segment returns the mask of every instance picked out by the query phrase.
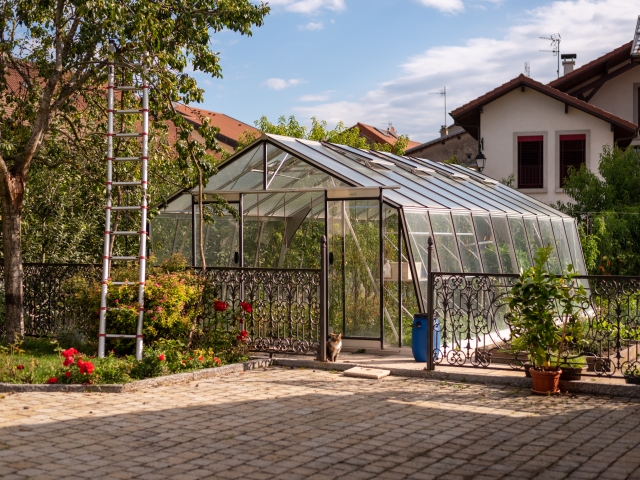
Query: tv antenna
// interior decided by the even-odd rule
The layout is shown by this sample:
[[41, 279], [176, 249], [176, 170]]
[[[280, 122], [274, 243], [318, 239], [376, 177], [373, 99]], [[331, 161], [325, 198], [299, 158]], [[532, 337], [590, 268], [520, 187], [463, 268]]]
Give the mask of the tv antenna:
[[538, 38], [548, 40], [551, 42], [550, 45], [552, 48], [552, 50], [539, 50], [540, 52], [553, 53], [554, 56], [557, 56], [557, 75], [559, 79], [560, 54], [560, 48], [561, 36], [558, 32], [558, 34], [553, 34], [548, 37], [542, 36]]
[[524, 63], [524, 73], [526, 77], [530, 77], [530, 64], [528, 61]]
[[443, 89], [437, 92], [430, 92], [427, 94], [435, 94], [443, 96], [444, 100], [444, 122], [443, 127], [446, 128], [447, 126], [447, 116], [446, 101], [446, 97], [447, 93], [446, 90], [446, 86], [444, 86]]

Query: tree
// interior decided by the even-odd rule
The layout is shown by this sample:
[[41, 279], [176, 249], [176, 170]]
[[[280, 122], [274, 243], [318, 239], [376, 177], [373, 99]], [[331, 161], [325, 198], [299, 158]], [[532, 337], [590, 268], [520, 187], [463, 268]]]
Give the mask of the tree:
[[[311, 118], [312, 125], [310, 129], [300, 124], [293, 115], [287, 119], [282, 115], [276, 124], [270, 122], [266, 116], [262, 117], [254, 122], [260, 132], [318, 141], [324, 141], [363, 149], [389, 152], [402, 156], [409, 142], [408, 136], [400, 136], [394, 145], [387, 144], [369, 143], [360, 133], [358, 127], [348, 128], [340, 121], [333, 130], [328, 130], [326, 121], [318, 121], [316, 117]], [[240, 136], [237, 151], [242, 149], [257, 139], [258, 137], [255, 133], [247, 131]]]
[[[85, 2], [74, 0], [0, 0], [0, 128], [0, 194], [2, 221], [7, 339], [24, 333], [22, 307], [22, 250], [21, 233], [25, 194], [29, 186], [32, 170], [55, 168], [88, 158], [104, 158], [104, 134], [106, 68], [104, 63], [108, 56], [107, 38], [113, 39], [118, 47], [114, 57], [119, 63], [144, 64], [140, 69], [132, 68], [120, 81], [131, 82], [138, 79], [142, 67], [151, 84], [150, 114], [155, 128], [162, 130], [170, 120], [176, 125], [178, 138], [175, 147], [175, 156], [160, 156], [160, 161], [174, 160], [181, 171], [181, 184], [192, 185], [215, 172], [215, 159], [210, 153], [218, 149], [215, 137], [217, 129], [205, 121], [198, 133], [204, 140], [204, 145], [192, 136], [192, 127], [174, 109], [175, 102], [189, 103], [203, 101], [203, 91], [185, 71], [188, 66], [216, 77], [222, 76], [218, 55], [210, 49], [210, 33], [226, 29], [250, 36], [252, 26], [261, 26], [270, 7], [246, 0], [156, 0], [147, 2], [102, 0]], [[129, 147], [123, 144], [118, 146], [124, 151]]]
[[632, 148], [625, 149], [605, 147], [600, 157], [598, 170], [600, 177], [583, 166], [578, 170], [572, 169], [565, 183], [564, 190], [572, 200], [566, 204], [559, 202], [556, 207], [578, 219], [585, 258], [589, 272], [593, 274], [640, 274], [640, 152]]

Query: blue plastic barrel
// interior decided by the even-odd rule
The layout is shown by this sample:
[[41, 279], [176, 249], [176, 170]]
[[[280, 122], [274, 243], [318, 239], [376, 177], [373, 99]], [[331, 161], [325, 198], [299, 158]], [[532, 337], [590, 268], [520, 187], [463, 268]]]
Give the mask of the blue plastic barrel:
[[[429, 336], [428, 329], [428, 316], [424, 313], [414, 314], [414, 319], [412, 327], [412, 351], [415, 361], [420, 362], [427, 362], [427, 337]], [[439, 350], [440, 344], [440, 332], [436, 331], [433, 342], [434, 342], [434, 351]]]

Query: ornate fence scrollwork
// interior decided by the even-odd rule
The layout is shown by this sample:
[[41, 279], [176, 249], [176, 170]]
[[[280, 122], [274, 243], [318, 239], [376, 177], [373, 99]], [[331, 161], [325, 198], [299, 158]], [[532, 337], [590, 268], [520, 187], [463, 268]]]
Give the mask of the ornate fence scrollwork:
[[250, 349], [256, 351], [287, 353], [316, 353], [320, 338], [320, 311], [319, 296], [321, 269], [274, 269], [252, 268], [211, 268], [206, 270], [207, 282], [204, 295], [205, 311], [203, 321], [203, 328], [210, 328], [228, 330], [233, 326], [224, 323], [213, 309], [213, 301], [218, 300], [224, 301], [235, 308], [243, 301], [252, 304], [252, 310], [245, 322], [245, 328], [248, 333], [248, 344]]
[[[518, 276], [511, 274], [473, 274], [432, 272], [434, 305], [435, 329], [440, 338], [440, 344], [434, 353], [436, 364], [443, 365], [488, 368], [513, 368], [522, 369], [527, 359], [524, 353], [514, 354], [508, 353], [511, 330], [507, 300], [510, 287]], [[570, 353], [560, 361], [569, 365], [587, 363], [587, 375], [611, 377], [626, 375], [640, 370], [640, 277], [580, 276], [576, 279], [587, 288], [588, 301], [580, 306], [579, 314], [570, 320], [574, 335]]]

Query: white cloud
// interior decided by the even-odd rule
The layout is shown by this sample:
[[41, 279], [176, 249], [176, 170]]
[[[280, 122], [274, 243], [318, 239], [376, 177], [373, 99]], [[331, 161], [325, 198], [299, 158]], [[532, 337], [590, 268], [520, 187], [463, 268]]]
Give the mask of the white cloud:
[[281, 90], [298, 85], [305, 82], [301, 79], [291, 79], [287, 80], [278, 78], [270, 78], [263, 83], [263, 86], [275, 90]]
[[324, 29], [324, 26], [322, 22], [309, 22], [308, 24], [299, 26], [300, 30], [316, 31]]
[[[562, 36], [561, 53], [577, 53], [578, 67], [631, 40], [640, 7], [640, 0], [565, 0], [559, 1], [524, 12], [501, 38], [478, 37], [470, 39], [460, 45], [444, 45], [430, 48], [421, 54], [409, 58], [399, 66], [399, 74], [366, 93], [356, 101], [338, 100], [313, 106], [300, 104], [293, 111], [302, 119], [314, 116], [333, 122], [342, 120], [347, 124], [355, 124], [358, 120], [373, 125], [391, 120], [398, 131], [418, 141], [425, 141], [438, 137], [438, 131], [444, 120], [443, 101], [441, 96], [428, 94], [447, 86], [447, 112], [451, 111], [523, 73], [525, 61], [530, 61], [532, 78], [545, 83], [556, 78], [557, 58], [548, 53], [538, 52], [548, 47], [548, 43], [538, 37], [560, 32]], [[452, 123], [452, 119], [448, 115], [447, 122]]]
[[458, 13], [464, 11], [464, 4], [462, 0], [416, 0], [420, 3], [428, 7], [434, 8], [442, 12], [449, 13]]
[[329, 100], [329, 99], [334, 91], [327, 91], [316, 94], [312, 94], [304, 95], [299, 98], [299, 101], [306, 102], [323, 102]]
[[324, 9], [335, 11], [340, 11], [346, 9], [345, 0], [270, 0], [269, 2], [270, 6], [281, 7], [288, 11], [298, 13], [309, 14], [317, 12]]

